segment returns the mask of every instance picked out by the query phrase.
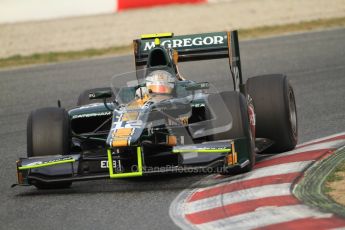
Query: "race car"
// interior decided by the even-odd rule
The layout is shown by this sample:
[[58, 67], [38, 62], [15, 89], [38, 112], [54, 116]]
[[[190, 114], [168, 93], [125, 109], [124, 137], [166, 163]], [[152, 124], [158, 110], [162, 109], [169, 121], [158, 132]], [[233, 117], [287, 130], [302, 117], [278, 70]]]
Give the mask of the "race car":
[[[75, 181], [136, 177], [166, 173], [193, 172], [217, 172], [223, 174], [245, 173], [253, 170], [256, 153], [277, 153], [293, 149], [297, 142], [297, 116], [294, 92], [286, 76], [282, 74], [275, 74], [252, 77], [243, 82], [237, 31], [178, 36], [168, 33], [142, 35], [140, 39], [134, 40], [135, 71], [114, 76], [109, 87], [89, 89], [80, 94], [76, 107], [67, 111], [59, 106], [37, 109], [30, 113], [27, 124], [27, 157], [19, 159], [16, 164], [18, 183], [14, 185], [33, 185], [40, 189], [61, 188], [69, 187]], [[180, 71], [179, 64], [195, 61], [203, 62], [216, 59], [227, 59], [230, 73], [221, 80], [199, 72], [194, 80]]]

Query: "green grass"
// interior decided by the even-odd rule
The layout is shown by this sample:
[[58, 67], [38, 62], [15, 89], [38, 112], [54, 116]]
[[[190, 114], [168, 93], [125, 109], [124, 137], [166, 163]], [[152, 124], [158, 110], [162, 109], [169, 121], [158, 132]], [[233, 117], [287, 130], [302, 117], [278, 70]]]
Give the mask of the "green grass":
[[107, 55], [124, 54], [128, 53], [132, 48], [129, 46], [124, 46], [120, 47], [113, 47], [98, 49], [89, 49], [78, 51], [56, 52], [42, 53], [25, 56], [20, 55], [16, 55], [6, 58], [0, 58], [0, 68], [9, 67], [19, 66], [48, 63], [66, 61], [71, 60], [75, 60], [92, 57], [107, 56]]
[[341, 17], [343, 18], [322, 19], [316, 20], [297, 23], [288, 24], [276, 26], [267, 26], [250, 29], [239, 30], [239, 34], [240, 38], [253, 38], [274, 35], [289, 33], [307, 31], [330, 28], [339, 27], [345, 27], [345, 17]]
[[324, 183], [324, 188], [323, 190], [326, 194], [334, 190], [329, 186], [330, 183], [340, 181], [345, 180], [345, 178], [342, 176], [338, 175], [338, 172], [344, 172], [345, 170], [345, 160], [344, 160], [327, 176], [326, 181], [325, 185]]
[[[99, 49], [88, 49], [79, 51], [57, 52], [42, 53], [25, 56], [20, 55], [16, 55], [6, 58], [0, 58], [0, 68], [16, 67], [19, 66], [48, 63], [65, 61], [82, 59], [92, 57], [108, 56], [113, 55], [126, 54], [130, 53], [132, 48], [131, 44], [126, 46], [105, 48]], [[345, 17], [340, 18], [324, 19], [283, 25], [273, 26], [267, 26], [255, 28], [247, 29], [239, 29], [239, 35], [240, 39], [245, 39], [263, 37], [274, 35], [284, 34], [288, 33], [314, 30], [327, 28], [338, 27], [345, 27]]]

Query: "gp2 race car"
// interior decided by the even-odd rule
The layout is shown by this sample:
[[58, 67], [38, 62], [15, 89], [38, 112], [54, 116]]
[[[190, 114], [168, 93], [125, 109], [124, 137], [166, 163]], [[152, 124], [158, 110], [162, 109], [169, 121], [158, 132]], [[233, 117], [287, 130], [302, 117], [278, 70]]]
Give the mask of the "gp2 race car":
[[[297, 115], [293, 89], [284, 75], [276, 74], [252, 77], [243, 83], [237, 31], [175, 36], [171, 33], [143, 35], [140, 39], [134, 40], [135, 71], [113, 77], [111, 87], [89, 89], [80, 94], [76, 107], [67, 111], [59, 106], [37, 109], [30, 113], [27, 124], [27, 157], [17, 160], [17, 169], [18, 185], [33, 185], [40, 189], [69, 187], [74, 181], [101, 179], [135, 177], [165, 173], [190, 172], [219, 172], [223, 174], [242, 173], [252, 170], [255, 163], [255, 154], [263, 152], [277, 153], [293, 149], [297, 142]], [[227, 58], [229, 65], [229, 74], [222, 80], [198, 72], [198, 81], [182, 76], [178, 63]]]

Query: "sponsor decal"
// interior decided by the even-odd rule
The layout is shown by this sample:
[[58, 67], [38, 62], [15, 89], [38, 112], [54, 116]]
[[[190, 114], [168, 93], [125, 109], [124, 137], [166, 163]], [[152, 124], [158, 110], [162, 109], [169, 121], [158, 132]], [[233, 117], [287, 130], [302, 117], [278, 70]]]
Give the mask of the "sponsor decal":
[[[201, 37], [190, 38], [176, 39], [168, 39], [161, 42], [161, 46], [163, 46], [169, 48], [182, 48], [196, 46], [200, 46], [215, 45], [224, 44], [226, 40], [227, 36], [209, 36], [203, 37], [199, 36]], [[149, 42], [145, 42], [144, 48], [144, 52], [153, 49], [155, 46], [154, 40]]]
[[205, 103], [196, 103], [191, 105], [193, 106], [192, 107], [198, 108], [202, 107], [205, 107]]
[[63, 157], [55, 159], [54, 159], [47, 161], [38, 161], [30, 163], [25, 165], [24, 167], [33, 166], [42, 165], [47, 164], [54, 163], [62, 161], [70, 160], [74, 160], [74, 158], [72, 157]]
[[108, 116], [112, 114], [112, 112], [108, 111], [110, 112], [104, 112], [94, 113], [84, 114], [74, 115], [73, 114], [72, 119], [84, 118], [93, 117], [104, 116]]
[[[113, 170], [114, 168], [116, 172], [123, 172], [124, 170], [123, 166], [122, 165], [120, 160], [113, 160]], [[109, 168], [109, 161], [106, 160], [104, 161], [99, 162], [101, 163], [100, 166], [102, 168]]]
[[89, 93], [89, 98], [91, 99], [92, 98], [96, 98], [96, 94], [94, 93]]
[[255, 131], [256, 123], [256, 118], [253, 102], [253, 101], [249, 94], [247, 97], [248, 109], [248, 113], [250, 126], [252, 133], [253, 138], [255, 138], [255, 134], [256, 130]]
[[197, 150], [222, 150], [230, 148], [226, 146], [222, 147], [217, 147], [209, 146], [211, 147], [207, 147], [197, 148]]
[[220, 147], [216, 146], [210, 146], [206, 147], [192, 147], [188, 148], [188, 149], [183, 147], [181, 148], [177, 147], [173, 149], [173, 152], [177, 153], [180, 152], [180, 153], [187, 152], [218, 152], [216, 151], [225, 152], [231, 152], [231, 149], [229, 147], [225, 146]]
[[90, 108], [97, 107], [101, 104], [103, 105], [103, 101], [102, 103], [95, 103], [90, 104], [79, 107], [85, 109], [86, 108]]
[[232, 71], [231, 71], [233, 78], [235, 82], [235, 85], [236, 91], [239, 91], [240, 87], [240, 82], [239, 69], [237, 65], [236, 65], [232, 67]]

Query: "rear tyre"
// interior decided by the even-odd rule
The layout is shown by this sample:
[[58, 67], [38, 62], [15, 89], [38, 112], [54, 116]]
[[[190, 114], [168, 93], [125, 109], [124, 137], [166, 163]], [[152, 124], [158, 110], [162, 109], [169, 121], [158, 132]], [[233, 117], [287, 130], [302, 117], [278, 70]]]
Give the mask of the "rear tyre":
[[272, 75], [268, 75], [253, 77], [247, 80], [246, 87], [247, 92], [253, 100], [256, 116], [256, 136], [262, 138], [267, 138], [273, 140], [274, 144], [268, 148], [266, 152], [277, 153], [294, 149], [297, 143], [298, 134], [297, 123], [297, 113], [294, 92], [292, 86], [290, 85], [286, 76], [279, 74]]
[[[243, 94], [236, 92], [221, 92], [220, 95], [227, 108], [231, 114], [232, 118], [232, 128], [225, 132], [212, 135], [211, 140], [221, 140], [242, 138], [246, 138], [247, 142], [247, 147], [246, 149], [249, 153], [249, 163], [243, 168], [236, 172], [231, 170], [225, 170], [222, 174], [238, 173], [242, 173], [251, 171], [255, 163], [255, 158], [254, 141], [251, 130], [249, 121], [248, 106], [247, 102]], [[224, 108], [216, 107], [224, 103], [219, 103], [219, 96], [213, 97], [210, 96], [209, 103], [215, 111], [224, 111]], [[225, 118], [220, 114], [216, 114], [217, 120]], [[227, 123], [225, 120], [224, 124]]]
[[[70, 150], [70, 128], [69, 115], [65, 109], [52, 107], [48, 107], [35, 110], [31, 112], [28, 118], [27, 125], [27, 157], [35, 157], [51, 155], [60, 155], [69, 154]], [[71, 182], [55, 183], [50, 183], [48, 184], [39, 182], [33, 184], [39, 189], [52, 188], [63, 188], [70, 187]]]
[[82, 106], [94, 103], [102, 103], [103, 101], [103, 99], [94, 99], [90, 100], [89, 98], [89, 94], [98, 91], [105, 91], [109, 90], [112, 92], [112, 96], [109, 100], [113, 101], [115, 100], [115, 96], [113, 92], [110, 87], [103, 87], [101, 88], [96, 88], [88, 89], [82, 92], [79, 96], [77, 102], [77, 106]]

